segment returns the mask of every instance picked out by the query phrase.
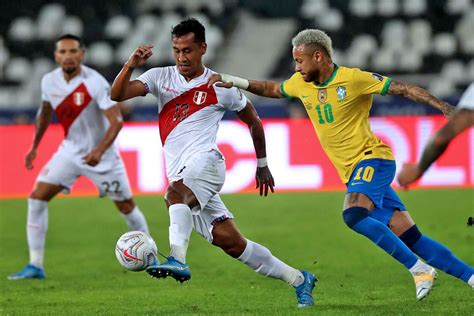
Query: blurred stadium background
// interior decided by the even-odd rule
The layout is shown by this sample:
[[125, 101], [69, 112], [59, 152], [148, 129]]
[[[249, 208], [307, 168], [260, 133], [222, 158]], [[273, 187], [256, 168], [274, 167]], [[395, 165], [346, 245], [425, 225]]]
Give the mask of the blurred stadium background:
[[[0, 174], [0, 196], [26, 196], [38, 172], [56, 149], [63, 137], [60, 125], [52, 126], [42, 142], [33, 172], [26, 171], [22, 164], [24, 154], [31, 144], [34, 120], [40, 101], [40, 80], [42, 75], [56, 67], [53, 60], [54, 41], [60, 34], [71, 33], [83, 38], [86, 49], [86, 64], [98, 70], [111, 82], [134, 49], [140, 44], [149, 43], [155, 45], [155, 52], [143, 69], [134, 70], [134, 78], [151, 67], [174, 65], [170, 37], [170, 28], [186, 17], [196, 17], [206, 26], [208, 49], [205, 59], [206, 65], [217, 71], [247, 78], [284, 80], [293, 74], [291, 38], [300, 30], [306, 28], [321, 28], [333, 38], [336, 63], [376, 72], [419, 85], [452, 104], [456, 104], [462, 92], [474, 78], [474, 4], [472, 0], [220, 0], [123, 0], [113, 1], [97, 0], [65, 1], [19, 0], [1, 3], [0, 12]], [[334, 169], [318, 144], [303, 107], [286, 99], [276, 100], [249, 95], [264, 121], [267, 137], [267, 151], [279, 190], [344, 190]], [[125, 119], [132, 122], [123, 129], [116, 142], [123, 157], [135, 193], [162, 193], [167, 185], [156, 123], [157, 111], [154, 96], [129, 100], [121, 106]], [[437, 110], [405, 99], [389, 96], [375, 96], [371, 117], [373, 131], [392, 147], [399, 167], [403, 162], [416, 160], [427, 139], [446, 121]], [[232, 119], [236, 116], [229, 111], [223, 119], [217, 142], [227, 158], [227, 178], [223, 193], [249, 191], [253, 187], [255, 162], [253, 146], [247, 129]], [[428, 172], [419, 184], [423, 186], [474, 186], [474, 148], [474, 128], [454, 141], [448, 151]], [[90, 183], [78, 180], [74, 193], [96, 194]]]
[[[193, 281], [181, 287], [167, 279], [162, 282], [123, 270], [115, 261], [113, 250], [116, 241], [126, 228], [109, 200], [95, 198], [97, 192], [91, 183], [81, 178], [74, 185], [73, 194], [81, 197], [61, 198], [51, 201], [46, 263], [48, 278], [45, 282], [10, 282], [5, 278], [27, 261], [25, 226], [27, 197], [38, 173], [54, 152], [63, 138], [62, 128], [57, 124], [49, 128], [40, 146], [34, 169], [28, 172], [23, 165], [24, 155], [30, 146], [34, 132], [33, 122], [40, 102], [40, 77], [55, 67], [52, 57], [55, 38], [65, 32], [82, 36], [86, 46], [86, 64], [98, 70], [111, 82], [135, 47], [145, 42], [155, 45], [155, 53], [144, 69], [135, 70], [134, 77], [151, 67], [173, 64], [170, 37], [170, 28], [186, 16], [197, 17], [206, 27], [209, 47], [204, 61], [214, 70], [250, 78], [283, 80], [292, 75], [291, 39], [300, 29], [314, 27], [325, 30], [333, 39], [336, 63], [367, 69], [420, 85], [452, 104], [456, 104], [462, 92], [474, 78], [474, 4], [472, 0], [118, 0], [73, 0], [65, 1], [18, 0], [0, 2], [0, 263], [0, 315], [122, 315], [188, 314], [237, 315], [294, 315], [296, 311], [292, 289], [257, 275], [193, 234], [188, 260], [193, 270]], [[226, 193], [252, 191], [251, 195], [234, 194], [222, 196], [247, 238], [259, 241], [288, 263], [315, 272], [320, 280], [315, 292], [317, 303], [313, 312], [334, 315], [452, 315], [472, 315], [472, 290], [441, 272], [436, 291], [422, 304], [415, 302], [413, 284], [408, 274], [396, 262], [345, 227], [340, 214], [344, 187], [316, 140], [313, 129], [301, 106], [285, 100], [271, 100], [250, 95], [264, 123], [269, 161], [277, 186], [277, 193], [262, 199], [254, 192], [255, 156], [247, 128], [233, 120], [222, 121], [217, 141], [227, 160]], [[398, 192], [424, 232], [444, 242], [460, 257], [472, 265], [474, 240], [471, 228], [466, 228], [466, 217], [474, 215], [474, 128], [453, 141], [444, 156], [431, 167], [418, 185], [425, 188], [447, 186], [454, 188]], [[168, 217], [161, 196], [167, 185], [156, 120], [157, 110], [153, 97], [131, 99], [122, 109], [128, 122], [116, 141], [122, 156], [138, 203], [148, 219], [153, 236], [162, 251], [167, 252]], [[436, 110], [400, 98], [375, 96], [371, 122], [372, 130], [393, 148], [398, 164], [417, 158], [427, 140], [446, 120]]]
[[[293, 72], [290, 38], [300, 29], [314, 27], [325, 30], [333, 39], [336, 63], [370, 70], [423, 86], [436, 95], [455, 104], [463, 90], [474, 78], [474, 5], [472, 0], [222, 0], [136, 0], [106, 1], [102, 0], [63, 1], [21, 0], [1, 2], [0, 14], [0, 124], [28, 123], [32, 121], [40, 101], [39, 84], [42, 75], [55, 67], [52, 58], [54, 39], [64, 33], [73, 33], [83, 38], [87, 49], [85, 63], [97, 69], [111, 82], [135, 47], [143, 43], [155, 44], [155, 53], [145, 67], [169, 65], [173, 63], [169, 30], [183, 18], [190, 16], [198, 18], [206, 27], [209, 47], [205, 61], [214, 70], [257, 79], [269, 78], [285, 79]], [[430, 108], [401, 99], [388, 97], [382, 99], [376, 98], [372, 114], [377, 116], [427, 114], [437, 113]], [[252, 97], [262, 117], [297, 117], [306, 115], [297, 106], [289, 105], [287, 100], [276, 101]], [[154, 99], [150, 96], [129, 101], [124, 109], [127, 120], [148, 121], [156, 119]]]

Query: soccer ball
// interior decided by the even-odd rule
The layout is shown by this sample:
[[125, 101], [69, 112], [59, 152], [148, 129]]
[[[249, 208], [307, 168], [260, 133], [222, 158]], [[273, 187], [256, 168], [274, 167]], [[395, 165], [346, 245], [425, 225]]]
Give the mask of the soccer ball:
[[153, 239], [146, 233], [139, 231], [129, 231], [122, 235], [118, 240], [116, 244], [115, 251], [116, 257], [121, 266], [132, 271], [140, 271], [145, 269], [148, 265], [154, 261], [157, 256], [157, 246]]

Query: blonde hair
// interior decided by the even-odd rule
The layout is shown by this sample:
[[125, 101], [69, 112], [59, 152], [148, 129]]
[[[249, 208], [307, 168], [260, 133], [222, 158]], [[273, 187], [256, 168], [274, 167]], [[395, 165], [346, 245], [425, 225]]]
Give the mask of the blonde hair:
[[308, 45], [317, 45], [323, 48], [327, 52], [328, 56], [332, 59], [333, 54], [332, 41], [330, 37], [323, 31], [316, 29], [307, 29], [300, 31], [297, 35], [293, 37], [292, 42], [292, 46], [297, 47], [303, 45], [307, 46]]

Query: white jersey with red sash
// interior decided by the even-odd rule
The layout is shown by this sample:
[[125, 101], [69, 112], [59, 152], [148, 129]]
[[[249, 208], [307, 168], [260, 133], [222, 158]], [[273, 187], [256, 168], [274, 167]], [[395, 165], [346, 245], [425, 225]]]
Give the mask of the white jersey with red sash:
[[[69, 154], [77, 159], [81, 159], [99, 144], [103, 138], [109, 126], [103, 111], [117, 104], [110, 99], [110, 86], [103, 76], [96, 71], [82, 64], [80, 73], [68, 82], [64, 78], [62, 69], [58, 68], [44, 75], [41, 82], [42, 100], [50, 103], [56, 113], [59, 120], [64, 129], [65, 134], [65, 138], [61, 145], [60, 150], [64, 153]], [[101, 163], [94, 168], [96, 171], [109, 169], [112, 165], [112, 161], [119, 158], [118, 152], [113, 144], [103, 155]]]
[[216, 140], [219, 123], [227, 109], [233, 111], [240, 111], [246, 106], [247, 100], [238, 88], [227, 89], [214, 86], [207, 87], [207, 80], [214, 72], [206, 67], [202, 75], [187, 82], [175, 66], [152, 68], [137, 78], [146, 86], [148, 93], [152, 93], [157, 99], [158, 105], [160, 134], [165, 154], [167, 176], [170, 179], [175, 176], [186, 162], [192, 155], [214, 149], [218, 151]]

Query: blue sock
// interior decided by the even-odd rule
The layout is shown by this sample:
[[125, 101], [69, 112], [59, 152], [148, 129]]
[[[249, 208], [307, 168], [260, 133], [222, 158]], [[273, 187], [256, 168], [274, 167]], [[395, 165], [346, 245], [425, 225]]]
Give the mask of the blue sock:
[[343, 213], [343, 218], [345, 223], [353, 230], [365, 236], [401, 263], [408, 269], [414, 266], [418, 259], [416, 255], [391, 231], [389, 227], [378, 221], [370, 217], [369, 216], [369, 212], [366, 208], [360, 207], [352, 207], [347, 209]]
[[454, 255], [449, 249], [436, 241], [422, 234], [419, 230], [416, 225], [414, 225], [400, 236], [400, 239], [405, 242], [405, 244], [430, 265], [441, 270], [466, 282], [468, 282], [469, 278], [474, 274], [474, 269], [456, 257]]

